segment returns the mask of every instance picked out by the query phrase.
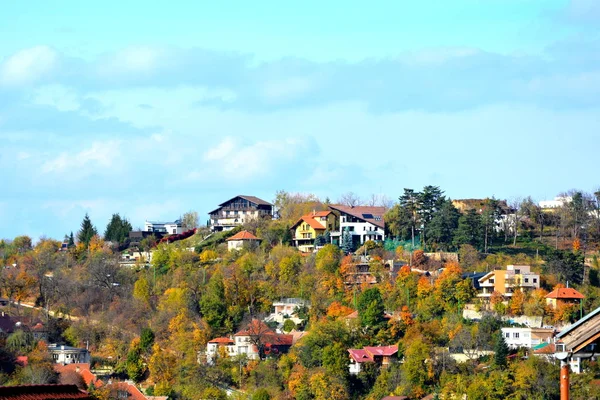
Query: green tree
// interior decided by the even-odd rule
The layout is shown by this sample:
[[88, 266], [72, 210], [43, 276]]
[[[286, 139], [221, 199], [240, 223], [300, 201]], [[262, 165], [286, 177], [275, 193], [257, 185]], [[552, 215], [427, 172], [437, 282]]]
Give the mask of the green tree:
[[340, 246], [344, 254], [348, 254], [352, 252], [354, 247], [353, 245], [353, 241], [352, 236], [348, 228], [347, 226], [343, 231], [341, 241], [341, 246]]
[[144, 352], [146, 352], [150, 351], [154, 342], [155, 336], [153, 331], [149, 328], [143, 328], [141, 332], [140, 339], [140, 349]]
[[206, 321], [213, 329], [218, 330], [224, 328], [227, 317], [227, 309], [225, 303], [225, 288], [223, 282], [223, 278], [221, 274], [215, 274], [210, 278], [206, 293], [202, 297], [200, 301], [200, 311]]
[[384, 310], [385, 312], [383, 299], [378, 288], [370, 288], [361, 293], [358, 299], [358, 304], [359, 321], [363, 327], [368, 327], [376, 331], [377, 330], [385, 325]]
[[401, 218], [404, 222], [408, 222], [410, 231], [410, 235], [413, 248], [415, 245], [415, 239], [416, 231], [420, 225], [419, 207], [421, 195], [419, 192], [416, 192], [412, 189], [405, 188], [403, 195], [399, 197], [399, 204], [401, 211], [399, 214]]
[[417, 193], [418, 199], [418, 208], [419, 218], [421, 223], [422, 239], [423, 246], [427, 246], [427, 239], [429, 236], [428, 228], [430, 223], [440, 210], [445, 201], [445, 196], [443, 196], [443, 192], [439, 187], [429, 185], [424, 187], [422, 192]]
[[460, 213], [454, 206], [450, 200], [444, 200], [440, 207], [439, 211], [433, 216], [428, 226], [428, 236], [430, 241], [443, 250], [449, 250], [453, 244], [454, 233], [458, 227], [458, 221], [460, 217]]
[[90, 219], [88, 214], [86, 213], [84, 218], [81, 224], [81, 228], [77, 236], [79, 242], [84, 244], [86, 248], [89, 244], [92, 238], [97, 234], [97, 230], [93, 225]]
[[69, 236], [68, 239], [68, 248], [71, 248], [75, 246], [75, 240], [73, 232], [71, 231]]
[[145, 368], [143, 360], [141, 356], [141, 349], [138, 342], [132, 345], [127, 355], [126, 364], [126, 368], [127, 374], [129, 378], [138, 383], [142, 378], [145, 372]]
[[481, 221], [480, 217], [475, 210], [471, 209], [459, 217], [458, 227], [455, 233], [454, 240], [455, 247], [465, 244], [469, 244], [477, 248], [480, 248], [481, 242]]
[[131, 224], [125, 219], [120, 217], [118, 213], [112, 215], [111, 219], [106, 228], [104, 235], [104, 240], [115, 242], [120, 244], [125, 242], [128, 238], [132, 228]]
[[490, 199], [485, 199], [482, 205], [481, 223], [484, 236], [484, 253], [487, 253], [489, 243], [494, 237], [496, 232], [497, 222], [500, 218], [501, 214], [501, 209], [498, 200], [492, 198]]
[[499, 368], [504, 369], [507, 365], [507, 359], [509, 352], [508, 346], [505, 341], [501, 331], [496, 334], [496, 338], [494, 348], [494, 365]]

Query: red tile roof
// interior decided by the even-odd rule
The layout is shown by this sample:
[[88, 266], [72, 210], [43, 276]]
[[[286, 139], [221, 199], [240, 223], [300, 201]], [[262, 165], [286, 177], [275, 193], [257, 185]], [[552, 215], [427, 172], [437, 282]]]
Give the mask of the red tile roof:
[[104, 383], [95, 376], [90, 370], [90, 363], [72, 363], [67, 365], [55, 364], [54, 367], [55, 371], [60, 374], [67, 372], [75, 372], [79, 374], [82, 378], [88, 388], [92, 382], [96, 388], [103, 386]]
[[398, 350], [398, 346], [396, 344], [391, 346], [364, 347], [363, 349], [349, 349], [348, 352], [355, 362], [359, 363], [366, 362], [374, 362], [374, 356], [391, 356], [397, 354]]
[[0, 400], [57, 400], [80, 399], [92, 400], [92, 397], [86, 392], [78, 389], [76, 385], [21, 385], [19, 386], [6, 386], [0, 387]]
[[121, 398], [118, 392], [125, 392], [128, 394], [127, 399], [130, 400], [137, 400], [158, 399], [167, 399], [167, 396], [146, 396], [134, 385], [127, 382], [114, 382], [107, 385], [111, 392], [112, 398]]
[[228, 240], [226, 241], [241, 240], [259, 240], [256, 236], [249, 232], [245, 230], [239, 232], [233, 236], [225, 240]]
[[208, 343], [227, 344], [232, 344], [235, 342], [231, 339], [226, 337], [219, 337], [221, 338], [216, 338], [209, 341]]
[[546, 298], [555, 299], [583, 299], [586, 297], [576, 290], [572, 288], [556, 288], [546, 296]]

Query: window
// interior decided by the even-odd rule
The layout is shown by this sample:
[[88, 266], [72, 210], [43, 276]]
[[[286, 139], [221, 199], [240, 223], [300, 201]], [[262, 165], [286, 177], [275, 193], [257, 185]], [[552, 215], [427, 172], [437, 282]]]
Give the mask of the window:
[[537, 283], [537, 278], [533, 278], [533, 283]]
[[510, 337], [510, 333], [506, 332], [505, 335], [506, 338], [509, 338]]
[[513, 338], [517, 339], [518, 337], [519, 339], [519, 334], [520, 333], [516, 332], [513, 334]]
[[492, 278], [493, 279], [489, 279], [489, 283], [494, 284], [494, 279]]
[[529, 282], [529, 279], [528, 278], [524, 278], [524, 282], [527, 283]]
[[516, 269], [515, 272], [515, 274], [520, 274], [520, 269]]

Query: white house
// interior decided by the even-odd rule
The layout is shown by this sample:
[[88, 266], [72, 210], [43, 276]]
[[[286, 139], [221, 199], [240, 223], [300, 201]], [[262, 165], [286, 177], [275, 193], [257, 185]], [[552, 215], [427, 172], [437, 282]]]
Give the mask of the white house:
[[183, 228], [182, 221], [178, 219], [177, 221], [169, 222], [145, 221], [144, 231], [165, 234], [179, 234], [183, 233]]
[[555, 333], [554, 329], [532, 328], [526, 328], [508, 327], [506, 328], [501, 328], [502, 334], [507, 345], [512, 349], [516, 349], [522, 347], [529, 348], [533, 348], [543, 343], [552, 343]]
[[77, 348], [69, 346], [52, 344], [47, 348], [52, 357], [55, 363], [60, 364], [83, 363], [90, 363], [90, 354], [87, 349]]
[[309, 302], [306, 300], [298, 298], [286, 298], [275, 302], [273, 304], [274, 311], [264, 320], [267, 321], [275, 321], [279, 323], [279, 324], [283, 324], [286, 319], [291, 319], [296, 325], [304, 321], [297, 316], [297, 309], [304, 307], [310, 307]]
[[367, 241], [371, 240], [376, 241], [381, 241], [385, 240], [385, 223], [383, 217], [386, 211], [385, 207], [357, 206], [330, 205], [329, 208], [339, 215], [339, 231], [335, 232], [331, 232], [331, 236], [333, 244], [341, 244], [342, 236], [343, 232], [347, 230], [351, 234], [353, 242], [355, 248]]
[[226, 240], [228, 244], [228, 251], [237, 250], [241, 250], [245, 245], [258, 244], [261, 240], [248, 231], [244, 230], [239, 232], [233, 236], [227, 239]]

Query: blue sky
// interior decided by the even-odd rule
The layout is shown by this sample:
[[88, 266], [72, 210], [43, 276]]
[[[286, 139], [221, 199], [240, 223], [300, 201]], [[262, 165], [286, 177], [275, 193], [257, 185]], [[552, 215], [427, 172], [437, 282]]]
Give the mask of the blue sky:
[[280, 2], [106, 1], [92, 5], [85, 1], [9, 1], [0, 15], [0, 237], [10, 238], [20, 234], [61, 238], [66, 233], [77, 230], [86, 211], [102, 232], [112, 212], [127, 216], [136, 228], [147, 219], [174, 219], [189, 209], [198, 211], [203, 221], [215, 205], [237, 194], [252, 194], [271, 201], [278, 189], [336, 198], [350, 190], [366, 197], [374, 193], [396, 198], [406, 186], [418, 189], [428, 184], [439, 185], [452, 198], [495, 196], [510, 199], [528, 196], [541, 200], [573, 188], [589, 191], [598, 188], [598, 146], [600, 142], [600, 2], [593, 0], [492, 0], [343, 2], [339, 1], [284, 4]]

